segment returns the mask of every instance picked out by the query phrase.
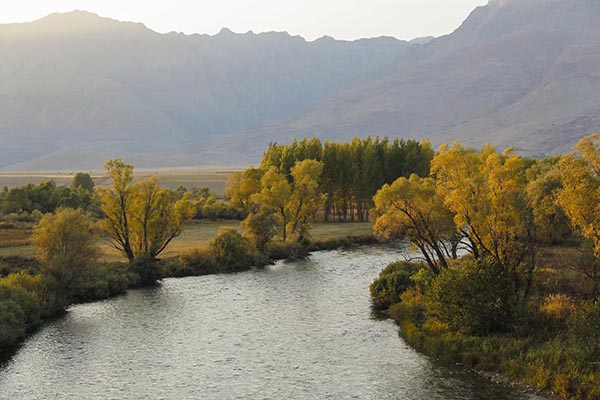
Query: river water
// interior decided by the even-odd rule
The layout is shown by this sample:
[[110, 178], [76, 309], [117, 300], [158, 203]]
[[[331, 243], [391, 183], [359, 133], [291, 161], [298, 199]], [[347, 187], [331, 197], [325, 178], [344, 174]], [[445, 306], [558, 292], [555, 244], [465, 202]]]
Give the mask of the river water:
[[400, 248], [364, 247], [356, 250], [316, 252], [307, 260], [278, 263], [263, 270], [228, 275], [217, 275], [166, 280], [156, 288], [133, 290], [123, 296], [100, 302], [73, 306], [66, 316], [48, 325], [30, 338], [10, 360], [0, 367], [0, 399], [73, 399], [414, 399], [424, 400], [481, 399], [522, 399], [531, 398], [486, 381], [463, 369], [440, 366], [411, 349], [399, 337], [393, 321], [376, 319], [371, 313], [368, 286], [384, 265], [399, 258]]

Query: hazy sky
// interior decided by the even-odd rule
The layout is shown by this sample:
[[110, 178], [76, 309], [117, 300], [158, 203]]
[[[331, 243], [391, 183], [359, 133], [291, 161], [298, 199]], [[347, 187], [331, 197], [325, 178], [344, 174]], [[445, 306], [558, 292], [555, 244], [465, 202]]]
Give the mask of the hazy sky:
[[157, 32], [216, 33], [223, 27], [228, 27], [236, 32], [287, 31], [292, 34], [297, 34], [311, 40], [327, 34], [342, 40], [386, 35], [406, 40], [422, 36], [439, 36], [453, 31], [476, 6], [487, 4], [488, 0], [276, 0], [40, 0], [0, 0], [0, 23], [32, 21], [53, 12], [61, 12], [82, 9], [115, 19], [140, 22]]

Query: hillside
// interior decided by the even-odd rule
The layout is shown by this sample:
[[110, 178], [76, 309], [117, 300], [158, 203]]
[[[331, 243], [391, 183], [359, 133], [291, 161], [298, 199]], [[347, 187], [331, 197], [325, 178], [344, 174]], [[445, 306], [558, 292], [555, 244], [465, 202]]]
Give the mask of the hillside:
[[139, 24], [115, 21], [82, 11], [53, 15], [31, 23], [0, 25], [0, 50], [3, 60], [0, 66], [0, 139], [4, 144], [0, 150], [0, 168], [18, 164], [14, 167], [68, 168], [78, 166], [98, 167], [108, 156], [124, 155], [146, 166], [220, 163], [221, 156], [216, 152], [207, 159], [198, 159], [196, 154], [187, 154], [192, 144], [202, 148], [203, 139], [209, 136], [256, 127], [269, 120], [287, 116], [319, 99], [336, 92], [352, 81], [360, 81], [362, 75], [389, 63], [408, 47], [408, 43], [385, 37], [351, 42], [337, 41], [327, 37], [311, 42], [283, 33], [237, 34], [225, 29], [215, 36], [202, 35], [158, 34]]
[[141, 167], [208, 165], [243, 165], [257, 162], [268, 141], [286, 142], [300, 135], [342, 140], [368, 134], [430, 139], [434, 145], [457, 140], [476, 147], [490, 142], [502, 147], [510, 145], [526, 155], [545, 155], [569, 151], [580, 137], [600, 130], [600, 3], [596, 0], [491, 0], [488, 5], [475, 9], [458, 29], [447, 36], [405, 42], [385, 37], [347, 42], [325, 37], [311, 42], [284, 33], [238, 34], [225, 29], [216, 35], [157, 34], [140, 24], [115, 21], [84, 12], [54, 14], [33, 23], [0, 25], [0, 51], [4, 58], [0, 66], [0, 141], [0, 169], [53, 169], [98, 168], [105, 159], [121, 156]]
[[[580, 137], [600, 130], [600, 26], [596, 23], [600, 15], [600, 2], [589, 0], [492, 0], [488, 5], [474, 10], [467, 20], [452, 34], [431, 41], [423, 46], [410, 48], [386, 68], [380, 79], [348, 89], [319, 102], [304, 114], [284, 120], [260, 130], [246, 132], [236, 137], [249, 137], [249, 143], [266, 142], [265, 137], [282, 140], [316, 133], [330, 138], [343, 139], [366, 133], [415, 138], [428, 138], [435, 144], [458, 140], [477, 147], [489, 142], [501, 146], [514, 145], [522, 154], [543, 155], [569, 151]], [[227, 137], [214, 138], [219, 144], [229, 141]]]

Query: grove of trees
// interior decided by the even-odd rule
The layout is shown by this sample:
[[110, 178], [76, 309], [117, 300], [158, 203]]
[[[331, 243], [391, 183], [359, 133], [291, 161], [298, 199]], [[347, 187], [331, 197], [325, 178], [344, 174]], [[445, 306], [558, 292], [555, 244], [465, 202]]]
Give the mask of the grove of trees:
[[55, 211], [59, 207], [81, 208], [87, 211], [94, 212], [98, 212], [98, 203], [94, 196], [94, 183], [91, 177], [88, 173], [77, 173], [74, 177], [71, 186], [57, 186], [54, 181], [48, 181], [42, 182], [36, 185], [32, 184], [28, 184], [11, 189], [4, 187], [0, 194], [0, 214], [21, 213], [28, 213], [37, 212], [42, 214]]
[[419, 255], [411, 262], [392, 264], [383, 270], [370, 287], [374, 307], [387, 310], [399, 322], [404, 340], [434, 357], [480, 369], [496, 371], [542, 389], [548, 389], [567, 398], [600, 399], [600, 372], [597, 361], [600, 356], [600, 291], [600, 136], [592, 135], [581, 140], [572, 154], [544, 159], [525, 158], [508, 149], [499, 154], [491, 145], [479, 150], [464, 147], [459, 144], [441, 146], [431, 161], [430, 175], [403, 177], [383, 186], [374, 197], [374, 233], [382, 240], [402, 239], [411, 242]]
[[563, 162], [554, 165], [547, 160], [528, 159], [515, 154], [510, 149], [500, 154], [490, 145], [478, 151], [456, 144], [451, 147], [442, 146], [431, 162], [431, 178], [420, 178], [413, 174], [409, 179], [401, 178], [390, 185], [385, 185], [375, 196], [375, 214], [374, 233], [380, 237], [408, 240], [420, 250], [424, 260], [436, 275], [448, 267], [448, 259], [456, 259], [458, 250], [470, 253], [475, 259], [490, 257], [512, 276], [516, 289], [526, 296], [530, 290], [532, 274], [536, 263], [536, 246], [547, 241], [550, 236], [555, 242], [565, 238], [572, 232], [564, 213], [569, 214], [569, 207], [557, 207], [573, 180], [573, 175]]
[[414, 173], [424, 177], [429, 175], [429, 165], [434, 152], [427, 142], [369, 137], [365, 139], [356, 138], [349, 142], [321, 141], [317, 138], [296, 140], [287, 145], [271, 143], [263, 156], [261, 167], [262, 171], [272, 167], [292, 182], [292, 168], [297, 162], [309, 159], [322, 162], [319, 184], [321, 192], [326, 196], [322, 213], [324, 221], [369, 221], [369, 212], [373, 205], [373, 196], [382, 185], [391, 183], [401, 176], [407, 177]]

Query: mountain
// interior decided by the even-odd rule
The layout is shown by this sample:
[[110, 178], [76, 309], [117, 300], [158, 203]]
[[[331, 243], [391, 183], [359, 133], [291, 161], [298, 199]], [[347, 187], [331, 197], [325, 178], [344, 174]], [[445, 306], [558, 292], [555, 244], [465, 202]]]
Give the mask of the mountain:
[[[491, 0], [488, 5], [475, 9], [462, 25], [453, 33], [410, 48], [382, 70], [380, 78], [347, 89], [316, 103], [302, 114], [273, 123], [258, 130], [250, 130], [233, 135], [240, 147], [249, 148], [249, 144], [256, 144], [255, 152], [270, 140], [286, 141], [293, 137], [317, 134], [328, 138], [347, 139], [357, 135], [372, 134], [430, 139], [435, 144], [459, 140], [465, 144], [478, 147], [490, 142], [501, 147], [513, 146], [523, 154], [540, 156], [569, 151], [582, 136], [600, 131], [600, 24], [600, 3], [596, 0]], [[229, 136], [213, 137], [215, 147], [227, 142]], [[244, 137], [248, 143], [240, 143]]]
[[353, 41], [338, 41], [326, 36], [310, 43], [299, 37], [277, 32], [236, 34], [226, 28], [214, 36], [203, 35], [159, 34], [140, 24], [116, 21], [81, 11], [53, 15], [31, 23], [0, 25], [0, 141], [0, 168], [53, 168], [98, 167], [106, 159], [120, 155], [146, 166], [230, 163], [238, 160], [225, 149], [216, 149], [200, 156], [190, 152], [190, 148], [202, 148], [203, 138], [260, 126], [266, 121], [287, 116], [347, 86], [361, 81], [369, 72], [387, 64], [409, 47], [409, 43], [386, 37]]
[[523, 154], [539, 156], [569, 151], [581, 136], [600, 131], [600, 3], [596, 0], [492, 0], [485, 6], [476, 8], [452, 34], [437, 38], [422, 38], [407, 42], [385, 37], [347, 42], [326, 37], [310, 42], [286, 33], [236, 34], [225, 28], [217, 35], [158, 34], [139, 24], [115, 21], [84, 12], [54, 14], [32, 23], [0, 25], [0, 141], [0, 169], [58, 169], [97, 168], [105, 160], [119, 155], [141, 167], [256, 164], [268, 141], [287, 142], [294, 137], [309, 136], [341, 140], [368, 134], [431, 140], [434, 145], [456, 140], [477, 147], [489, 142], [501, 147], [512, 146]]

